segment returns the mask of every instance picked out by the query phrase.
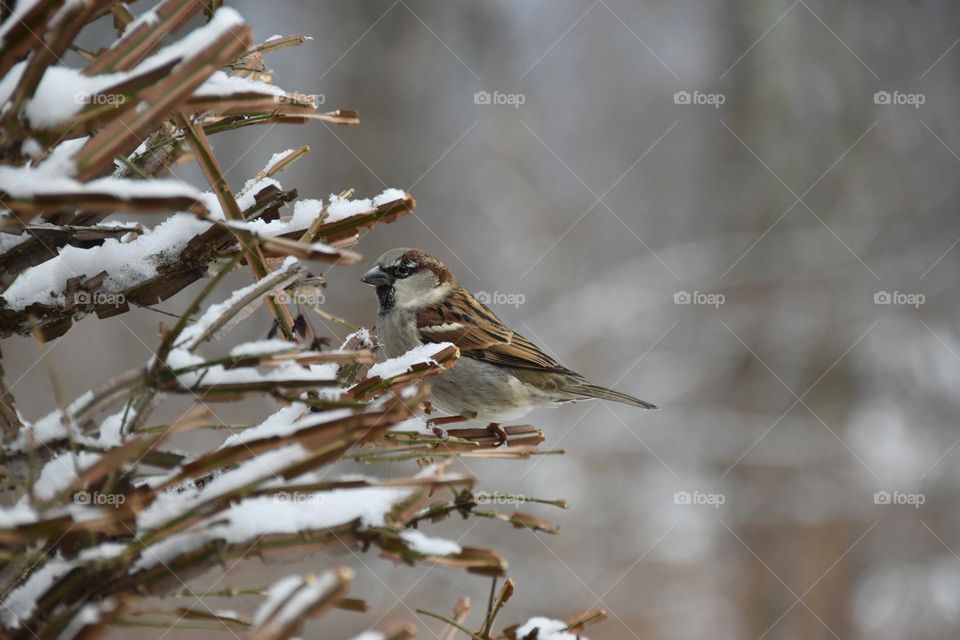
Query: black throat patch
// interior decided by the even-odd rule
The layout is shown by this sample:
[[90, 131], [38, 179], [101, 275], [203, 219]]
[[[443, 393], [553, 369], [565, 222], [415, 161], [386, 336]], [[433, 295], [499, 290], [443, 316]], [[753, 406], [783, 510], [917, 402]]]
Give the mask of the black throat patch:
[[395, 291], [392, 285], [382, 285], [375, 288], [379, 303], [379, 315], [384, 315], [392, 310], [395, 305]]

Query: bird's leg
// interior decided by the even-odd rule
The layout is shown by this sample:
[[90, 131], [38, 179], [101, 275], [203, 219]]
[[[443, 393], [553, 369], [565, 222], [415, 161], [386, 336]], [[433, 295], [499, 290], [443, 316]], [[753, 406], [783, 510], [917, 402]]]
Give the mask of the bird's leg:
[[487, 425], [487, 431], [491, 433], [497, 440], [493, 447], [498, 447], [506, 443], [508, 438], [507, 432], [501, 427], [499, 423], [491, 423]]

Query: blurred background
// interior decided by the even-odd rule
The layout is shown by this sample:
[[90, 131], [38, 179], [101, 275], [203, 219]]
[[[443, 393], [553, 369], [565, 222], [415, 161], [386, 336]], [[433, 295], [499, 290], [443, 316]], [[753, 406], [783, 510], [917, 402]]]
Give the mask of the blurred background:
[[[590, 379], [656, 403], [657, 413], [597, 403], [533, 413], [525, 420], [547, 431], [546, 447], [567, 451], [522, 462], [468, 462], [483, 488], [569, 501], [567, 512], [536, 504], [521, 507], [560, 525], [559, 536], [510, 529], [497, 522], [442, 522], [432, 530], [506, 555], [518, 590], [500, 623], [603, 606], [611, 618], [588, 635], [609, 639], [954, 638], [960, 633], [960, 439], [956, 417], [960, 360], [956, 275], [960, 262], [960, 123], [960, 17], [953, 2], [874, 0], [719, 1], [653, 0], [446, 1], [404, 0], [251, 2], [230, 1], [255, 27], [257, 41], [275, 34], [311, 34], [312, 42], [268, 57], [277, 84], [291, 91], [321, 94], [327, 108], [358, 108], [360, 127], [280, 126], [219, 134], [212, 140], [235, 191], [278, 151], [308, 143], [313, 153], [279, 177], [303, 197], [321, 197], [352, 187], [364, 198], [393, 186], [413, 192], [416, 213], [366, 235], [358, 248], [370, 261], [392, 246], [417, 246], [445, 260], [466, 288], [484, 294], [501, 318]], [[51, 374], [68, 398], [149, 359], [163, 315], [139, 309], [109, 320], [86, 319], [41, 354], [29, 338], [4, 341], [5, 364], [21, 410], [31, 420], [47, 413]], [[415, 615], [417, 607], [447, 614], [459, 596], [471, 597], [477, 627], [486, 603], [490, 580], [451, 569], [396, 566], [369, 553], [336, 558], [359, 572], [353, 592], [371, 604], [368, 614], [337, 612], [305, 627], [307, 637], [342, 637], [395, 620], [410, 620], [429, 638], [443, 623]], [[336, 267], [328, 271], [327, 311], [369, 326], [375, 321], [376, 297], [358, 282], [362, 267]], [[195, 590], [267, 584], [290, 569], [254, 558], [192, 581]], [[227, 423], [251, 422], [271, 406], [212, 405]], [[270, 327], [260, 314], [235, 330], [232, 340], [256, 339]], [[217, 444], [226, 432], [185, 435], [182, 449]], [[296, 558], [297, 570], [323, 569], [330, 557]], [[314, 318], [317, 329], [337, 343], [347, 331]], [[258, 598], [223, 600], [223, 607], [250, 612]], [[159, 306], [181, 310], [198, 285]], [[196, 167], [183, 165], [176, 175], [204, 186]], [[137, 637], [186, 637], [183, 632], [136, 630]], [[105, 329], [118, 352], [97, 347]]]

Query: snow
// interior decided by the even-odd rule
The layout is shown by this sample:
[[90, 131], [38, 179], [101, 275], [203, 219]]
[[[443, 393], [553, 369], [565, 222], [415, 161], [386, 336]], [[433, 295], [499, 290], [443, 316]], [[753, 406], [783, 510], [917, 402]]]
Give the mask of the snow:
[[124, 410], [104, 418], [100, 426], [98, 444], [106, 448], [118, 446], [122, 444], [123, 438], [122, 439], [121, 429], [123, 425]]
[[348, 345], [352, 339], [356, 338], [360, 348], [372, 348], [374, 343], [369, 330], [365, 327], [361, 327], [356, 331], [346, 336], [340, 348], [342, 350], [348, 349]]
[[282, 160], [295, 151], [293, 147], [280, 152], [274, 153], [264, 168], [262, 173], [270, 173], [277, 164]]
[[426, 419], [422, 416], [413, 416], [394, 425], [387, 430], [391, 431], [412, 432], [428, 435], [433, 435], [433, 431], [427, 424]]
[[409, 371], [411, 367], [417, 364], [437, 364], [433, 357], [437, 353], [448, 347], [453, 346], [452, 343], [433, 343], [421, 345], [410, 350], [400, 356], [376, 363], [369, 369], [368, 378], [378, 376], [385, 379], [394, 377]]
[[307, 494], [303, 498], [311, 499], [319, 505], [306, 509], [300, 500], [293, 501], [279, 500], [274, 496], [260, 496], [243, 500], [187, 530], [173, 535], [145, 549], [131, 569], [132, 574], [160, 563], [168, 563], [178, 556], [193, 551], [214, 540], [222, 540], [229, 544], [241, 544], [265, 535], [278, 534], [295, 534], [300, 532], [326, 529], [358, 520], [361, 527], [385, 526], [384, 516], [394, 504], [410, 495], [412, 490], [408, 488], [386, 487], [365, 487]]
[[95, 546], [81, 550], [77, 556], [79, 560], [84, 562], [109, 560], [120, 556], [129, 547], [125, 544], [112, 542], [105, 542]]
[[387, 203], [399, 200], [403, 200], [406, 196], [406, 194], [403, 190], [394, 188], [388, 188], [373, 199], [373, 206], [378, 207]]
[[4, 253], [29, 240], [32, 236], [28, 233], [23, 232], [18, 235], [11, 233], [0, 233], [0, 253]]
[[80, 182], [60, 174], [63, 169], [62, 164], [45, 162], [37, 167], [22, 167], [0, 166], [0, 189], [15, 198], [30, 198], [38, 195], [89, 194], [108, 194], [122, 200], [140, 197], [183, 197], [200, 199], [202, 192], [183, 182], [171, 179], [153, 179], [135, 180], [107, 177], [84, 182]]
[[[232, 435], [227, 438], [222, 447], [230, 446], [275, 437], [285, 437], [301, 430], [348, 417], [354, 414], [354, 410], [347, 408], [315, 413], [310, 413], [299, 419], [287, 420], [286, 416], [276, 417], [286, 410], [283, 409], [262, 424]], [[287, 408], [302, 406], [298, 403]], [[301, 411], [298, 407], [297, 412]]]
[[[293, 380], [321, 383], [337, 382], [338, 365], [334, 364], [311, 365], [305, 366], [292, 362], [285, 362], [276, 367], [261, 371], [253, 367], [242, 367], [227, 369], [220, 365], [198, 367], [207, 361], [185, 349], [173, 349], [168, 356], [166, 362], [173, 371], [182, 371], [177, 374], [178, 383], [185, 388], [190, 389], [200, 386], [283, 382]], [[184, 371], [193, 367], [197, 369]]]
[[[151, 9], [130, 22], [126, 27], [121, 37], [124, 38], [128, 36], [136, 29], [142, 25], [155, 25], [161, 20], [155, 9]], [[111, 48], [121, 41], [118, 39]]]
[[[241, 15], [231, 8], [219, 8], [207, 24], [195, 30], [180, 40], [160, 50], [129, 71], [86, 76], [79, 70], [60, 65], [53, 65], [46, 70], [32, 98], [26, 106], [25, 114], [33, 127], [38, 128], [54, 127], [66, 121], [85, 107], [91, 95], [102, 93], [134, 77], [150, 71], [176, 60], [181, 60], [195, 53], [227, 31], [243, 22]], [[11, 96], [25, 69], [26, 62], [18, 62], [0, 81], [0, 104], [6, 102]], [[8, 20], [0, 29], [0, 41], [14, 20]], [[150, 18], [149, 13], [140, 17], [139, 21], [148, 22]], [[112, 96], [119, 101], [123, 99], [122, 95]]]
[[0, 47], [4, 44], [6, 36], [13, 27], [21, 23], [24, 18], [34, 6], [38, 4], [39, 0], [17, 0], [14, 4], [11, 14], [7, 19], [0, 27]]
[[[51, 174], [64, 176], [73, 175], [76, 168], [72, 158], [88, 141], [89, 136], [82, 136], [82, 137], [66, 140], [55, 146], [44, 160], [37, 166], [38, 170], [44, 171]], [[145, 148], [146, 142], [140, 144]]]
[[[247, 441], [269, 437], [276, 434], [308, 412], [309, 408], [304, 403], [292, 403], [291, 405], [283, 407], [270, 416], [263, 422], [257, 426], [229, 436], [218, 450], [227, 447]], [[255, 431], [255, 436], [246, 436], [245, 439], [241, 439], [244, 435]]]
[[[66, 452], [47, 462], [43, 467], [38, 478], [32, 488], [33, 494], [40, 500], [46, 502], [69, 488], [78, 477], [78, 473], [83, 471], [92, 466], [102, 457], [99, 453], [82, 452], [76, 453]], [[20, 500], [26, 500], [26, 495]]]
[[403, 531], [400, 536], [412, 550], [423, 555], [434, 556], [446, 556], [460, 553], [462, 550], [461, 546], [455, 542], [440, 538], [430, 537], [417, 530], [411, 529]]
[[238, 344], [230, 350], [230, 356], [237, 357], [259, 356], [277, 353], [283, 353], [299, 349], [299, 344], [282, 339], [266, 339]]
[[[9, 308], [21, 310], [34, 303], [61, 305], [67, 303], [64, 288], [67, 280], [80, 275], [91, 277], [105, 270], [108, 274], [100, 291], [107, 293], [118, 293], [156, 275], [159, 264], [174, 262], [192, 238], [208, 229], [210, 224], [189, 214], [178, 213], [129, 242], [122, 243], [116, 238], [105, 239], [101, 245], [88, 248], [68, 246], [62, 248], [58, 256], [24, 271], [1, 296]], [[116, 180], [133, 184], [138, 182]]]
[[374, 630], [367, 630], [356, 636], [351, 640], [384, 640], [385, 638], [384, 633]]
[[88, 562], [107, 560], [118, 556], [127, 548], [125, 544], [113, 543], [103, 543], [103, 544], [81, 551], [75, 560], [65, 560], [59, 553], [44, 564], [5, 596], [0, 612], [0, 618], [5, 628], [19, 629], [22, 621], [28, 619], [34, 612], [38, 599], [52, 587], [54, 583], [74, 568]]
[[43, 146], [34, 138], [28, 138], [21, 144], [21, 152], [26, 156], [34, 158], [41, 156], [44, 150]]
[[35, 571], [25, 580], [7, 594], [4, 600], [4, 605], [0, 610], [0, 618], [4, 627], [15, 629], [20, 628], [22, 620], [28, 619], [34, 612], [38, 599], [59, 579], [80, 563], [76, 560], [64, 560], [59, 554]]
[[173, 488], [159, 495], [148, 507], [138, 514], [137, 523], [138, 531], [143, 532], [157, 528], [169, 521], [183, 515], [204, 503], [243, 487], [257, 484], [274, 476], [287, 467], [309, 457], [309, 452], [298, 444], [293, 444], [258, 455], [219, 475], [199, 489], [193, 483], [186, 488], [181, 487]]
[[[5, 447], [9, 451], [23, 451], [32, 446], [38, 446], [50, 441], [67, 437], [69, 433], [68, 429], [62, 422], [63, 414], [58, 410], [46, 415], [32, 424], [25, 424], [15, 440]], [[92, 400], [93, 393], [88, 391], [73, 401], [67, 408], [66, 412], [69, 417]]]
[[263, 624], [280, 604], [290, 596], [303, 582], [302, 577], [297, 575], [290, 575], [282, 578], [269, 587], [266, 597], [256, 611], [253, 617], [253, 623], [258, 626]]
[[388, 188], [372, 199], [363, 199], [353, 200], [342, 198], [335, 194], [330, 195], [325, 223], [336, 222], [356, 215], [369, 213], [381, 205], [392, 201], [401, 200], [405, 197], [405, 192], [395, 188]]
[[[262, 220], [240, 221], [230, 221], [230, 225], [245, 229], [263, 236], [277, 236], [305, 230], [324, 212], [324, 202], [320, 199], [305, 198], [299, 199], [294, 203], [292, 216], [268, 222]], [[351, 200], [331, 194], [323, 222], [327, 223], [339, 221], [359, 214], [369, 214], [382, 204], [404, 198], [405, 192], [391, 187], [372, 199]], [[278, 188], [282, 188], [279, 182], [272, 178], [266, 177], [259, 180], [248, 180], [237, 200], [242, 210], [254, 204], [253, 195], [266, 186], [272, 184]], [[283, 157], [292, 150], [273, 155], [263, 171], [267, 172]], [[334, 248], [327, 245], [318, 244], [313, 248], [333, 253]], [[207, 209], [219, 211], [219, 205], [209, 204]]]
[[[516, 638], [523, 638], [538, 628], [537, 640], [577, 640], [578, 636], [565, 630], [567, 623], [549, 618], [541, 617], [533, 617], [516, 630]], [[578, 637], [582, 640], [585, 640], [583, 635]]]
[[257, 627], [269, 621], [280, 625], [284, 625], [296, 618], [303, 616], [309, 608], [326, 594], [334, 589], [337, 583], [336, 575], [328, 570], [319, 576], [286, 576], [272, 585], [268, 591], [267, 597], [254, 614], [253, 622]]
[[237, 76], [230, 76], [222, 71], [216, 71], [202, 84], [194, 92], [193, 96], [228, 96], [233, 94], [252, 93], [266, 94], [272, 96], [285, 96], [286, 92], [277, 86], [264, 82]]
[[20, 525], [36, 521], [38, 519], [38, 515], [32, 506], [22, 501], [11, 507], [0, 507], [0, 528], [9, 529], [14, 528]]
[[[240, 289], [234, 291], [227, 299], [220, 303], [212, 305], [192, 324], [185, 329], [182, 333], [176, 349], [170, 355], [182, 349], [190, 352], [200, 344], [209, 328], [213, 326], [234, 306], [266, 284], [275, 283], [279, 286], [287, 279], [291, 277], [294, 267], [298, 265], [298, 260], [288, 256], [284, 261], [281, 266], [264, 278]], [[248, 305], [247, 311], [252, 311], [253, 307]]]

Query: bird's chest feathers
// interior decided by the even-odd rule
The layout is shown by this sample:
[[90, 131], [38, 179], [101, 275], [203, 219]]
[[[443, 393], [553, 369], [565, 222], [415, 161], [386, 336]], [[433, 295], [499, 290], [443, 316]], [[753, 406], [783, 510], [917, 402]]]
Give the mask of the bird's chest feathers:
[[409, 350], [422, 344], [419, 338], [415, 315], [413, 311], [398, 308], [390, 313], [379, 317], [378, 329], [385, 354], [389, 358], [398, 357]]

